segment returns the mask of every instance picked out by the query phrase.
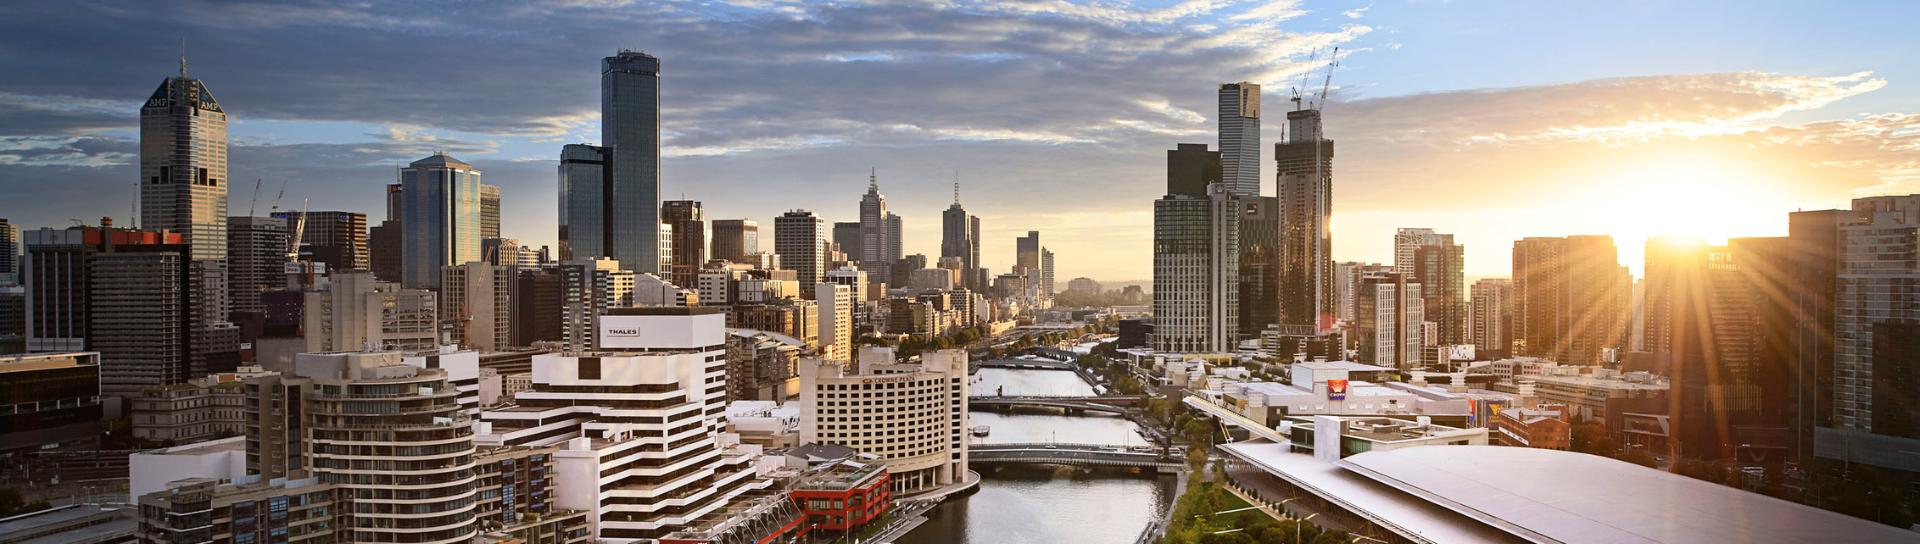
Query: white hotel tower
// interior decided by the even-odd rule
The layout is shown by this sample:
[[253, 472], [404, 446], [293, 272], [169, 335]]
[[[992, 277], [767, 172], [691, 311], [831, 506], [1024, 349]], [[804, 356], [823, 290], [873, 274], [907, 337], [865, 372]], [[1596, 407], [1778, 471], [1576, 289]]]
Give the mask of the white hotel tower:
[[723, 434], [726, 352], [725, 314], [714, 308], [663, 307], [611, 309], [597, 320], [596, 350], [534, 356], [531, 389], [517, 393], [511, 406], [485, 412], [477, 428], [476, 444], [527, 446], [562, 445], [554, 457], [555, 507], [588, 511], [596, 540], [617, 543], [645, 541], [694, 525], [703, 516], [722, 514], [740, 495], [767, 488], [772, 482], [755, 477], [747, 448], [738, 445], [737, 435]]

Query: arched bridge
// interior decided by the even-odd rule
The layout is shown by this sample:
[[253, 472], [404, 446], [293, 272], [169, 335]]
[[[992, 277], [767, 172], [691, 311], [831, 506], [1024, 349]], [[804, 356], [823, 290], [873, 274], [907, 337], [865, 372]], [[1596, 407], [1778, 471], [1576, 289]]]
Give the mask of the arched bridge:
[[1059, 408], [1071, 411], [1079, 411], [1126, 414], [1130, 409], [1143, 403], [1146, 397], [1130, 395], [1088, 396], [1003, 396], [985, 395], [969, 397], [969, 406], [976, 408], [1007, 407], [1044, 407]]
[[1186, 466], [1179, 449], [1169, 450], [1164, 456], [1158, 448], [1137, 448], [1107, 445], [1081, 444], [976, 444], [969, 447], [970, 464], [1048, 464], [1078, 466], [1105, 466], [1152, 467], [1168, 471], [1177, 470]]

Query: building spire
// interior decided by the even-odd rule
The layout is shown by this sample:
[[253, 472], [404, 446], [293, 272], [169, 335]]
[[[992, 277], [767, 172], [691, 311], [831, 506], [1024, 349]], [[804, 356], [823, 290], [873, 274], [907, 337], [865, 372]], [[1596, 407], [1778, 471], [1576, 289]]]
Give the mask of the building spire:
[[182, 36], [181, 41], [181, 52], [179, 64], [180, 66], [180, 77], [183, 81], [188, 78], [188, 67], [186, 43], [186, 39]]
[[960, 188], [958, 170], [956, 169], [954, 173], [953, 189], [954, 199], [954, 205], [960, 205]]
[[877, 167], [871, 167], [870, 174], [870, 191], [877, 192]]

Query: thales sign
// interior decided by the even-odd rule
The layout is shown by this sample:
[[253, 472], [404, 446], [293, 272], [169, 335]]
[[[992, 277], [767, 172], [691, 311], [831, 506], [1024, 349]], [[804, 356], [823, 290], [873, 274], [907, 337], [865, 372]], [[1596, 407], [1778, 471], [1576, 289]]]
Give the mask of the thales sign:
[[691, 315], [625, 315], [601, 316], [597, 329], [597, 342], [600, 349], [694, 349], [725, 345], [725, 315], [718, 313]]
[[607, 336], [615, 336], [636, 337], [641, 335], [639, 328], [612, 328], [605, 331]]

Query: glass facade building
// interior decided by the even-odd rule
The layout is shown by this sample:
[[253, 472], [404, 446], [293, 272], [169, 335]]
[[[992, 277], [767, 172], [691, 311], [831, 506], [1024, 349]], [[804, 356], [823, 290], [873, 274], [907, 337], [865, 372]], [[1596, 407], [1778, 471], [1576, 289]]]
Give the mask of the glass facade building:
[[622, 268], [641, 273], [658, 273], [660, 262], [660, 184], [659, 59], [645, 53], [622, 50], [615, 56], [604, 58], [602, 68], [602, 144], [611, 150], [611, 183], [605, 199], [612, 203], [608, 210], [618, 212], [604, 217], [609, 224], [606, 242], [610, 257], [619, 261]]
[[441, 267], [481, 260], [480, 173], [469, 165], [445, 154], [437, 154], [412, 163], [400, 172], [403, 189], [403, 256], [402, 283], [405, 287], [438, 289]]

